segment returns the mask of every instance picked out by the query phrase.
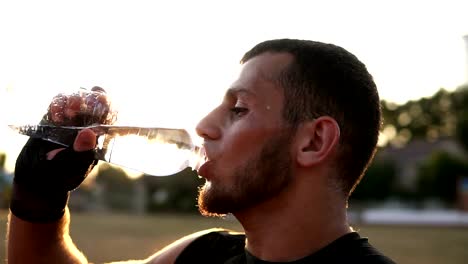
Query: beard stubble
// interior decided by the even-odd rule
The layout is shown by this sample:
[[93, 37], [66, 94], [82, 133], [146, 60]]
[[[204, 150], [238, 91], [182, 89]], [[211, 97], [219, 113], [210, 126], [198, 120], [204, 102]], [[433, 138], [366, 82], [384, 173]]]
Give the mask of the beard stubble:
[[208, 182], [200, 188], [198, 199], [198, 206], [201, 214], [207, 216], [216, 216], [221, 217], [229, 213], [235, 213], [249, 208], [279, 194], [283, 189], [287, 187], [292, 178], [291, 157], [289, 150], [291, 139], [291, 133], [288, 131], [269, 139], [263, 146], [258, 156], [246, 162], [244, 166], [236, 169], [231, 176], [234, 182], [230, 187], [219, 183]]

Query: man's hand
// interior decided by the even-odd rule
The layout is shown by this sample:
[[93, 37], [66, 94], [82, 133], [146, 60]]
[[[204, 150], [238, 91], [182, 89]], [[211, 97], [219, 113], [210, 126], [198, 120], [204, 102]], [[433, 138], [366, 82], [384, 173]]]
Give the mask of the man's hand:
[[[54, 143], [40, 139], [30, 138], [18, 156], [16, 163], [12, 198], [10, 209], [15, 216], [29, 222], [54, 222], [63, 216], [68, 201], [69, 193], [80, 185], [97, 162], [93, 149], [96, 144], [96, 135], [90, 130], [85, 129], [78, 134], [72, 147], [65, 148]], [[43, 124], [48, 124], [60, 126], [88, 126], [94, 124], [110, 124], [115, 121], [116, 114], [111, 108], [105, 90], [95, 85], [90, 91], [82, 90], [72, 94], [59, 94], [53, 98], [47, 112], [41, 122]]]
[[15, 171], [12, 200], [10, 208], [14, 215], [26, 221], [33, 222], [51, 222], [60, 219], [64, 214], [70, 191], [76, 188], [80, 185], [97, 162], [93, 149], [96, 144], [96, 136], [93, 131], [86, 129], [77, 134], [73, 147], [67, 148], [61, 148], [61, 146], [44, 140], [31, 138], [25, 145], [17, 159]]
[[[67, 208], [67, 204], [70, 191], [79, 186], [97, 162], [94, 150], [97, 138], [94, 132], [89, 129], [83, 129], [75, 138], [73, 146], [67, 148], [45, 140], [32, 138], [26, 143], [17, 159], [14, 178], [12, 199], [10, 207], [11, 211], [8, 228], [8, 263], [87, 263], [86, 257], [82, 254], [72, 242], [69, 232], [69, 222], [70, 218]], [[115, 114], [110, 107], [110, 103], [103, 89], [99, 87], [92, 87], [91, 92], [83, 90], [69, 95], [61, 94], [54, 97], [46, 113], [40, 123], [49, 125], [86, 127], [95, 124], [111, 124], [115, 119]]]

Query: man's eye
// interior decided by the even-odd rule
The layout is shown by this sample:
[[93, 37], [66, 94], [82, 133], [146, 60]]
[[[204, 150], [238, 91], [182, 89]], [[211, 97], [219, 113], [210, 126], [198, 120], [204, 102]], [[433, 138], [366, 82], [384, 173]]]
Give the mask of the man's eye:
[[247, 113], [248, 111], [248, 109], [247, 108], [239, 107], [234, 107], [229, 110], [233, 113], [233, 114], [237, 116], [241, 116]]

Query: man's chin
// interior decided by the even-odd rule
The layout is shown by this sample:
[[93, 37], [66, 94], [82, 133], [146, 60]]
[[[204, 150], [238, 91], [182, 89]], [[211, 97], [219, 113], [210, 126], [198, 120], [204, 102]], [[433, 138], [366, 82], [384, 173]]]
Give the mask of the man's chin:
[[215, 194], [215, 190], [213, 190], [213, 187], [209, 181], [207, 181], [204, 186], [200, 188], [200, 191], [198, 197], [198, 207], [199, 211], [203, 216], [214, 217], [223, 217], [230, 213], [230, 209], [226, 206], [227, 204], [223, 202], [226, 199], [221, 199]]
[[224, 218], [229, 212], [226, 210], [219, 210], [219, 208], [213, 208], [209, 206], [206, 202], [202, 201], [199, 200], [198, 207], [199, 211], [203, 216], [210, 217]]
[[208, 217], [219, 218], [225, 218], [227, 214], [228, 213], [223, 214], [212, 212], [210, 212], [204, 209], [199, 208], [199, 212], [200, 212], [202, 216]]

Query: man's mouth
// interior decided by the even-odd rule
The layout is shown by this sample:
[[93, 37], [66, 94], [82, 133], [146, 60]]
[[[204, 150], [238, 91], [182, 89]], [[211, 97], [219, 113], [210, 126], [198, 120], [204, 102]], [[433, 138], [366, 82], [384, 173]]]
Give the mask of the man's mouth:
[[201, 157], [197, 167], [197, 171], [198, 175], [206, 178], [208, 175], [208, 168], [210, 163], [212, 163], [209, 155], [204, 147], [202, 147], [200, 151], [200, 155]]
[[207, 160], [206, 152], [204, 147], [202, 146], [200, 147], [196, 146], [190, 161], [191, 166], [194, 170], [198, 170], [200, 166], [204, 164]]

